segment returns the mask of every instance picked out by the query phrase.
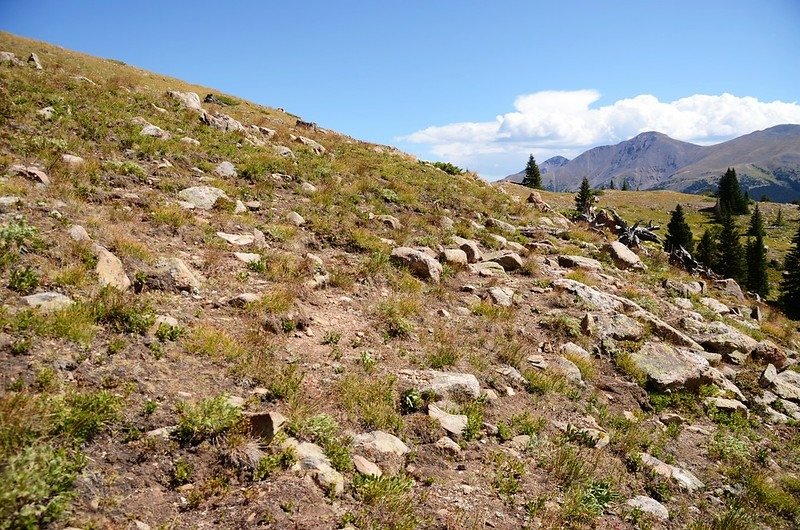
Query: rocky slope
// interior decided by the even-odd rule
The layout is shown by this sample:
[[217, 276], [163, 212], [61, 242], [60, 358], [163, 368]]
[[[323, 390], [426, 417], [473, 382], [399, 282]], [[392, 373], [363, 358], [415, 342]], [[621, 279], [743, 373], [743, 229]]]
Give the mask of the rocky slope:
[[731, 282], [712, 284], [671, 269], [659, 248], [643, 248], [636, 255], [545, 207], [509, 196], [471, 175], [451, 176], [385, 146], [371, 145], [321, 128], [284, 111], [252, 104], [147, 72], [4, 34], [0, 38], [0, 166], [0, 471], [0, 528], [697, 528], [791, 528], [800, 521], [800, 447], [796, 325], [770, 307], [742, 295]]
[[[748, 189], [752, 197], [769, 196], [772, 200], [787, 202], [800, 198], [800, 125], [787, 125], [773, 127], [710, 146], [701, 146], [675, 140], [658, 132], [646, 132], [619, 144], [594, 148], [567, 162], [561, 157], [545, 161], [541, 168], [545, 183], [549, 186], [554, 182], [559, 190], [577, 189], [584, 175], [594, 187], [608, 187], [612, 180], [619, 189], [626, 180], [631, 189], [666, 189], [691, 193], [703, 193], [715, 189], [716, 182], [728, 167], [735, 167], [744, 187]], [[521, 182], [523, 172], [505, 178], [512, 182]]]

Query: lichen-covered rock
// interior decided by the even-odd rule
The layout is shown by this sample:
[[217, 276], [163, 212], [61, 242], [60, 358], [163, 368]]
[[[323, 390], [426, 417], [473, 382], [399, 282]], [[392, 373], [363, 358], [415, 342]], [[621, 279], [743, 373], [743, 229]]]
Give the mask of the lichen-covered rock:
[[646, 373], [648, 384], [660, 390], [671, 389], [684, 389], [693, 390], [712, 382], [709, 362], [698, 352], [684, 348], [678, 348], [662, 343], [649, 342], [637, 351], [630, 354], [630, 359], [641, 372]]
[[429, 392], [439, 399], [474, 399], [480, 396], [480, 385], [477, 379], [473, 374], [430, 370], [401, 370], [399, 373], [401, 377], [407, 380], [420, 392]]
[[230, 199], [223, 190], [215, 187], [207, 186], [199, 186], [183, 189], [177, 194], [182, 200], [193, 205], [197, 208], [203, 210], [211, 210], [222, 200], [230, 202]]
[[508, 250], [502, 250], [500, 251], [492, 252], [484, 255], [482, 260], [489, 262], [495, 262], [502, 266], [505, 271], [508, 272], [516, 270], [522, 267], [524, 263], [521, 257], [515, 252]]
[[631, 269], [646, 270], [646, 267], [637, 254], [636, 254], [625, 245], [617, 240], [606, 245], [605, 249], [609, 254], [617, 267], [621, 269]]

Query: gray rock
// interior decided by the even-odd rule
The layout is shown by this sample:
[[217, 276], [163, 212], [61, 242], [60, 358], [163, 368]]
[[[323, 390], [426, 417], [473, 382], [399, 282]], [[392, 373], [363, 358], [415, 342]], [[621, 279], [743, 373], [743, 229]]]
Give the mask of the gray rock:
[[323, 490], [337, 495], [342, 493], [344, 489], [344, 477], [332, 467], [330, 461], [322, 449], [322, 448], [314, 444], [306, 442], [299, 442], [290, 437], [285, 443], [286, 446], [294, 447], [298, 457], [298, 463], [292, 468], [298, 471], [307, 471], [315, 481]]
[[454, 435], [460, 436], [466, 428], [468, 423], [468, 417], [464, 415], [449, 414], [434, 404], [430, 404], [428, 407], [428, 415], [432, 418], [437, 420], [445, 431]]
[[513, 234], [517, 232], [516, 227], [506, 222], [493, 218], [489, 218], [486, 223], [486, 226], [491, 227], [497, 228], [506, 233]]
[[41, 310], [47, 312], [59, 310], [70, 306], [75, 303], [72, 299], [58, 292], [43, 292], [25, 296], [22, 299], [27, 305]]
[[505, 271], [508, 272], [516, 270], [523, 266], [523, 260], [518, 254], [512, 251], [503, 250], [503, 251], [492, 252], [484, 255], [483, 257], [484, 261], [493, 262], [497, 263], [502, 266]]
[[658, 389], [686, 389], [693, 390], [712, 381], [709, 363], [699, 352], [684, 348], [678, 348], [662, 343], [648, 342], [638, 351], [630, 354], [630, 358], [639, 370], [647, 375], [648, 383]]
[[554, 360], [555, 368], [565, 376], [568, 381], [575, 383], [582, 383], [582, 376], [579, 368], [571, 361], [563, 357], [559, 357]]
[[658, 501], [649, 497], [639, 495], [627, 500], [626, 504], [631, 507], [639, 510], [643, 513], [648, 514], [661, 521], [667, 521], [669, 518], [669, 513], [666, 507]]
[[307, 194], [312, 194], [318, 192], [317, 187], [312, 184], [308, 182], [303, 182], [301, 185], [301, 191]]
[[77, 241], [92, 241], [86, 230], [82, 226], [78, 225], [73, 225], [68, 229], [68, 234], [72, 240]]
[[769, 364], [765, 369], [762, 374], [759, 381], [760, 385], [765, 388], [769, 387], [774, 384], [777, 378], [777, 371], [775, 365]]
[[435, 442], [434, 446], [444, 451], [455, 455], [461, 453], [461, 448], [458, 443], [451, 439], [450, 437], [444, 436]]
[[505, 275], [505, 269], [498, 263], [492, 261], [470, 264], [468, 266], [469, 272], [483, 276]]
[[712, 311], [720, 315], [728, 314], [731, 312], [730, 308], [726, 305], [719, 301], [714, 298], [708, 297], [704, 297], [700, 299], [700, 303]]
[[253, 263], [257, 262], [261, 260], [261, 255], [256, 253], [234, 252], [234, 256], [240, 261], [247, 264]]
[[701, 332], [692, 334], [693, 338], [707, 350], [730, 357], [730, 354], [736, 351], [740, 352], [747, 356], [758, 346], [758, 342], [752, 338], [744, 334], [736, 329], [721, 322], [712, 322], [706, 325], [699, 325], [691, 324], [689, 320], [684, 319], [683, 323]]
[[577, 281], [569, 279], [558, 279], [553, 281], [553, 287], [557, 290], [567, 292], [576, 296], [601, 311], [624, 311], [626, 308], [636, 310], [642, 309], [638, 305], [631, 301], [621, 297], [602, 292], [594, 288]]
[[0, 51], [0, 64], [7, 63], [13, 66], [23, 66], [26, 64], [19, 59], [18, 59], [15, 54], [10, 52], [4, 51]]
[[788, 357], [784, 350], [770, 340], [763, 340], [757, 344], [751, 353], [752, 357], [757, 360], [774, 364], [778, 368], [782, 368], [787, 365]]
[[568, 342], [563, 344], [560, 348], [560, 352], [562, 355], [566, 355], [589, 359], [591, 355], [585, 349], [580, 346], [572, 342]]
[[306, 221], [300, 214], [294, 211], [292, 211], [286, 214], [286, 220], [295, 226], [300, 227], [304, 225]]
[[354, 448], [362, 448], [379, 453], [386, 453], [398, 456], [402, 456], [408, 453], [410, 450], [407, 445], [394, 435], [381, 431], [372, 431], [372, 432], [361, 434], [354, 437], [353, 442]]
[[291, 149], [285, 146], [274, 146], [273, 149], [275, 153], [279, 156], [287, 158], [295, 159], [295, 155]]
[[9, 167], [7, 171], [8, 174], [14, 176], [19, 176], [36, 181], [45, 186], [50, 185], [50, 178], [44, 171], [34, 166], [25, 166], [20, 164], [16, 164]]
[[511, 288], [495, 286], [488, 289], [488, 295], [491, 301], [495, 304], [504, 307], [511, 307], [513, 303], [514, 292]]
[[617, 267], [621, 269], [629, 269], [646, 270], [646, 267], [637, 254], [636, 254], [625, 245], [617, 241], [614, 241], [605, 246], [604, 250], [608, 252]]
[[441, 265], [438, 261], [427, 254], [418, 250], [408, 247], [395, 247], [391, 253], [391, 258], [392, 262], [408, 267], [411, 273], [420, 278], [434, 283], [438, 283], [443, 269]]
[[245, 246], [253, 244], [255, 240], [255, 236], [252, 234], [233, 234], [222, 232], [217, 232], [216, 235], [222, 239], [233, 245], [240, 246]]
[[354, 455], [352, 459], [356, 471], [362, 475], [369, 476], [379, 477], [383, 474], [379, 466], [360, 455]]
[[745, 298], [741, 288], [735, 280], [730, 278], [728, 279], [718, 280], [714, 282], [714, 286], [724, 292], [737, 298], [739, 300], [744, 302]]
[[21, 198], [14, 196], [2, 196], [0, 199], [0, 213], [5, 212], [11, 210], [15, 206], [21, 203]]
[[122, 291], [126, 290], [131, 286], [131, 282], [126, 274], [121, 261], [112, 253], [102, 246], [95, 244], [93, 250], [97, 259], [95, 270], [98, 276], [98, 280], [101, 287], [109, 286]]
[[561, 267], [570, 268], [578, 268], [586, 270], [594, 270], [598, 271], [602, 270], [602, 264], [598, 261], [594, 259], [581, 256], [571, 255], [562, 255], [558, 256], [558, 263]]
[[147, 123], [142, 128], [139, 135], [152, 137], [162, 139], [168, 139], [171, 137], [170, 133], [166, 131], [155, 125]]
[[444, 372], [432, 370], [401, 370], [399, 374], [421, 392], [430, 392], [439, 399], [474, 399], [480, 396], [481, 391], [479, 382], [473, 374], [450, 372]]
[[466, 253], [468, 263], [476, 263], [482, 259], [482, 254], [478, 244], [476, 241], [453, 236], [453, 243]]
[[317, 155], [323, 155], [326, 151], [325, 147], [316, 141], [312, 139], [302, 136], [298, 136], [295, 141], [296, 141], [311, 148], [313, 152]]
[[29, 56], [27, 61], [29, 65], [33, 66], [34, 68], [38, 70], [42, 70], [43, 68], [37, 54], [32, 52]]
[[598, 332], [602, 336], [607, 336], [620, 341], [639, 341], [644, 335], [645, 330], [638, 322], [622, 313], [617, 313], [612, 315], [598, 315], [595, 320]]
[[441, 260], [449, 265], [453, 265], [459, 267], [466, 267], [469, 262], [466, 252], [460, 249], [444, 249], [440, 255]]
[[269, 443], [274, 437], [285, 425], [287, 418], [277, 411], [269, 411], [271, 412], [248, 413], [244, 415], [248, 423], [250, 431], [253, 435], [264, 439]]
[[246, 132], [246, 129], [242, 123], [225, 114], [217, 114], [215, 115], [201, 109], [200, 114], [200, 120], [205, 124], [218, 129], [224, 132], [237, 131]]
[[202, 285], [202, 280], [182, 259], [173, 257], [161, 260], [156, 267], [157, 273], [172, 287], [168, 290], [181, 291], [185, 291], [193, 293], [199, 293]]
[[391, 215], [379, 215], [374, 218], [386, 226], [394, 230], [397, 230], [403, 227], [399, 219]]
[[631, 317], [635, 318], [648, 325], [655, 335], [677, 346], [683, 346], [695, 350], [702, 350], [701, 346], [689, 336], [663, 321], [648, 311], [642, 309], [633, 312]]
[[76, 167], [81, 165], [86, 161], [81, 157], [70, 154], [63, 154], [61, 158], [64, 163], [71, 167]]
[[638, 453], [643, 464], [653, 470], [656, 474], [668, 479], [674, 480], [682, 488], [690, 492], [704, 488], [706, 485], [690, 472], [675, 466], [667, 464], [656, 458], [646, 453]]
[[214, 168], [213, 173], [222, 178], [235, 178], [238, 174], [235, 167], [231, 162], [227, 161], [223, 161]]
[[773, 384], [773, 391], [780, 397], [785, 400], [800, 402], [800, 373], [789, 370], [784, 370], [776, 375]]
[[209, 210], [213, 209], [219, 200], [230, 201], [230, 199], [223, 190], [215, 187], [205, 186], [198, 186], [184, 189], [177, 194], [182, 200], [187, 202], [202, 210]]
[[715, 407], [716, 409], [731, 413], [733, 412], [740, 411], [747, 415], [749, 411], [746, 405], [740, 401], [732, 399], [728, 399], [716, 397], [709, 397], [704, 400], [705, 405], [708, 407]]
[[201, 101], [198, 94], [193, 92], [182, 92], [169, 90], [167, 93], [169, 97], [178, 100], [183, 107], [187, 109], [198, 111], [202, 110]]

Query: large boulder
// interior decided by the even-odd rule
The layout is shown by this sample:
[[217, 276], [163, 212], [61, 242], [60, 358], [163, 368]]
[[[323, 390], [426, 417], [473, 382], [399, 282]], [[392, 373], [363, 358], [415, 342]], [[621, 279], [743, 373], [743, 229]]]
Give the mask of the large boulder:
[[666, 463], [646, 453], [639, 453], [640, 461], [657, 475], [673, 480], [683, 489], [692, 492], [704, 488], [705, 484], [689, 471]]
[[522, 267], [524, 263], [521, 257], [515, 252], [508, 250], [503, 250], [499, 251], [493, 252], [484, 255], [483, 260], [493, 262], [500, 264], [506, 272], [514, 271]]
[[614, 241], [605, 246], [605, 249], [609, 254], [618, 268], [623, 269], [631, 269], [646, 270], [646, 267], [637, 254], [636, 254], [625, 245], [618, 241]]
[[509, 223], [499, 220], [495, 218], [489, 218], [486, 223], [486, 226], [490, 227], [494, 227], [502, 231], [510, 234], [514, 234], [517, 230], [515, 226]]
[[179, 198], [199, 209], [204, 210], [212, 210], [218, 202], [222, 200], [230, 202], [230, 199], [223, 190], [215, 187], [207, 186], [198, 186], [184, 189], [178, 193]]
[[741, 301], [745, 301], [745, 298], [741, 288], [738, 284], [734, 279], [728, 278], [729, 279], [718, 280], [714, 282], [714, 286], [717, 288]]
[[95, 269], [98, 276], [98, 280], [101, 287], [109, 286], [122, 291], [126, 290], [131, 286], [131, 282], [124, 270], [122, 262], [112, 253], [102, 246], [95, 244], [93, 248], [97, 261]]
[[477, 379], [473, 374], [427, 370], [400, 370], [400, 376], [411, 384], [420, 392], [429, 392], [439, 399], [467, 400], [476, 398], [480, 396], [480, 385]]
[[467, 257], [468, 263], [476, 263], [482, 259], [482, 255], [477, 241], [462, 238], [457, 236], [452, 236], [453, 243], [459, 247], [463, 251], [464, 251]]
[[468, 259], [467, 255], [463, 250], [459, 249], [444, 249], [439, 256], [441, 260], [449, 265], [459, 267], [466, 267], [468, 263]]
[[213, 173], [220, 177], [225, 178], [234, 178], [238, 175], [235, 166], [231, 162], [227, 161], [223, 161], [214, 168]]
[[600, 336], [607, 336], [620, 341], [638, 341], [644, 336], [645, 330], [638, 322], [622, 313], [618, 313], [611, 315], [600, 315], [595, 318], [595, 325]]
[[601, 311], [607, 312], [631, 310], [641, 310], [642, 308], [635, 303], [625, 298], [603, 292], [574, 280], [561, 278], [553, 281], [553, 287], [557, 290], [569, 293], [588, 303]]
[[648, 385], [660, 390], [673, 390], [680, 389], [695, 390], [701, 386], [712, 382], [711, 368], [708, 362], [700, 352], [684, 348], [677, 348], [663, 343], [649, 342], [637, 351], [630, 354], [630, 358], [638, 370], [646, 374]]
[[410, 270], [412, 274], [422, 279], [436, 283], [439, 282], [443, 270], [441, 264], [435, 259], [426, 253], [409, 247], [397, 247], [392, 250], [391, 255], [391, 260], [395, 263], [406, 267]]
[[684, 319], [683, 321], [689, 332], [697, 342], [709, 351], [727, 356], [731, 356], [734, 352], [739, 352], [747, 357], [759, 344], [756, 340], [732, 327], [720, 322], [712, 322], [706, 325], [694, 321], [690, 319]]
[[354, 437], [353, 442], [353, 447], [367, 450], [372, 452], [388, 454], [396, 456], [402, 456], [410, 452], [409, 447], [401, 440], [392, 434], [381, 431], [372, 431], [372, 432], [361, 434]]
[[202, 110], [201, 101], [198, 94], [193, 92], [183, 92], [170, 90], [166, 93], [172, 98], [178, 100], [183, 107], [188, 109], [198, 111]]
[[661, 521], [667, 521], [669, 518], [669, 513], [666, 507], [658, 501], [650, 497], [639, 495], [626, 500], [626, 505], [632, 508], [637, 509], [641, 512], [649, 515]]

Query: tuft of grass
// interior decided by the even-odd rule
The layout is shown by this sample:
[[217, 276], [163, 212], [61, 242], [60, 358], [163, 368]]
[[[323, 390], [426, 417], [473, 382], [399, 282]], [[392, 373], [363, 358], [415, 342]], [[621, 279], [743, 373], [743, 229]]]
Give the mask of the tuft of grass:
[[490, 456], [490, 461], [494, 469], [494, 476], [492, 482], [494, 488], [499, 497], [507, 502], [511, 502], [514, 495], [519, 492], [521, 485], [521, 480], [525, 474], [525, 466], [524, 462], [498, 451], [494, 453]]
[[257, 481], [263, 480], [271, 476], [278, 470], [286, 470], [293, 466], [297, 461], [297, 453], [293, 447], [288, 446], [280, 449], [279, 451], [268, 454], [260, 459], [253, 473], [253, 479]]
[[349, 374], [340, 381], [339, 388], [339, 393], [342, 404], [353, 420], [362, 424], [365, 428], [385, 430], [398, 434], [403, 430], [404, 425], [402, 417], [396, 410], [396, 392], [395, 388], [396, 380], [395, 376], [375, 377], [364, 377], [353, 374]]
[[184, 443], [198, 443], [204, 440], [217, 438], [238, 423], [241, 418], [241, 409], [229, 404], [226, 396], [221, 395], [213, 398], [206, 399], [196, 404], [183, 404], [178, 424], [173, 436]]
[[403, 475], [390, 476], [386, 475], [379, 477], [356, 474], [353, 480], [353, 493], [363, 506], [362, 510], [357, 514], [350, 517], [351, 521], [357, 524], [359, 528], [382, 528], [396, 530], [415, 530], [422, 522], [417, 513], [418, 508], [413, 492], [414, 480]]
[[419, 302], [413, 297], [405, 296], [407, 297], [395, 297], [385, 301], [378, 306], [378, 318], [388, 338], [407, 338], [413, 330], [413, 324], [407, 319], [419, 312]]
[[349, 437], [339, 435], [340, 428], [337, 422], [326, 414], [319, 414], [302, 420], [303, 421], [291, 421], [287, 430], [296, 437], [313, 442], [321, 446], [326, 455], [335, 469], [342, 472], [349, 471], [352, 467], [352, 457], [350, 449], [351, 441]]
[[9, 278], [8, 287], [10, 289], [21, 294], [29, 294], [34, 291], [39, 284], [39, 275], [30, 267], [25, 267], [20, 269], [16, 268], [12, 270]]
[[568, 387], [567, 382], [564, 376], [558, 373], [552, 373], [536, 370], [528, 370], [523, 374], [526, 380], [526, 387], [529, 392], [534, 394], [543, 395], [550, 392], [565, 393]]
[[541, 319], [539, 324], [544, 328], [567, 337], [574, 338], [581, 336], [581, 331], [580, 322], [575, 318], [565, 314], [557, 314], [559, 315], [548, 316]]
[[234, 360], [238, 359], [244, 355], [244, 347], [227, 332], [204, 324], [200, 324], [192, 329], [183, 341], [183, 345], [187, 352], [198, 355], [206, 356], [217, 359]]
[[57, 410], [57, 418], [55, 426], [55, 432], [81, 443], [90, 441], [106, 427], [118, 419], [121, 405], [121, 399], [102, 389], [100, 392], [71, 393], [61, 398], [62, 402]]

